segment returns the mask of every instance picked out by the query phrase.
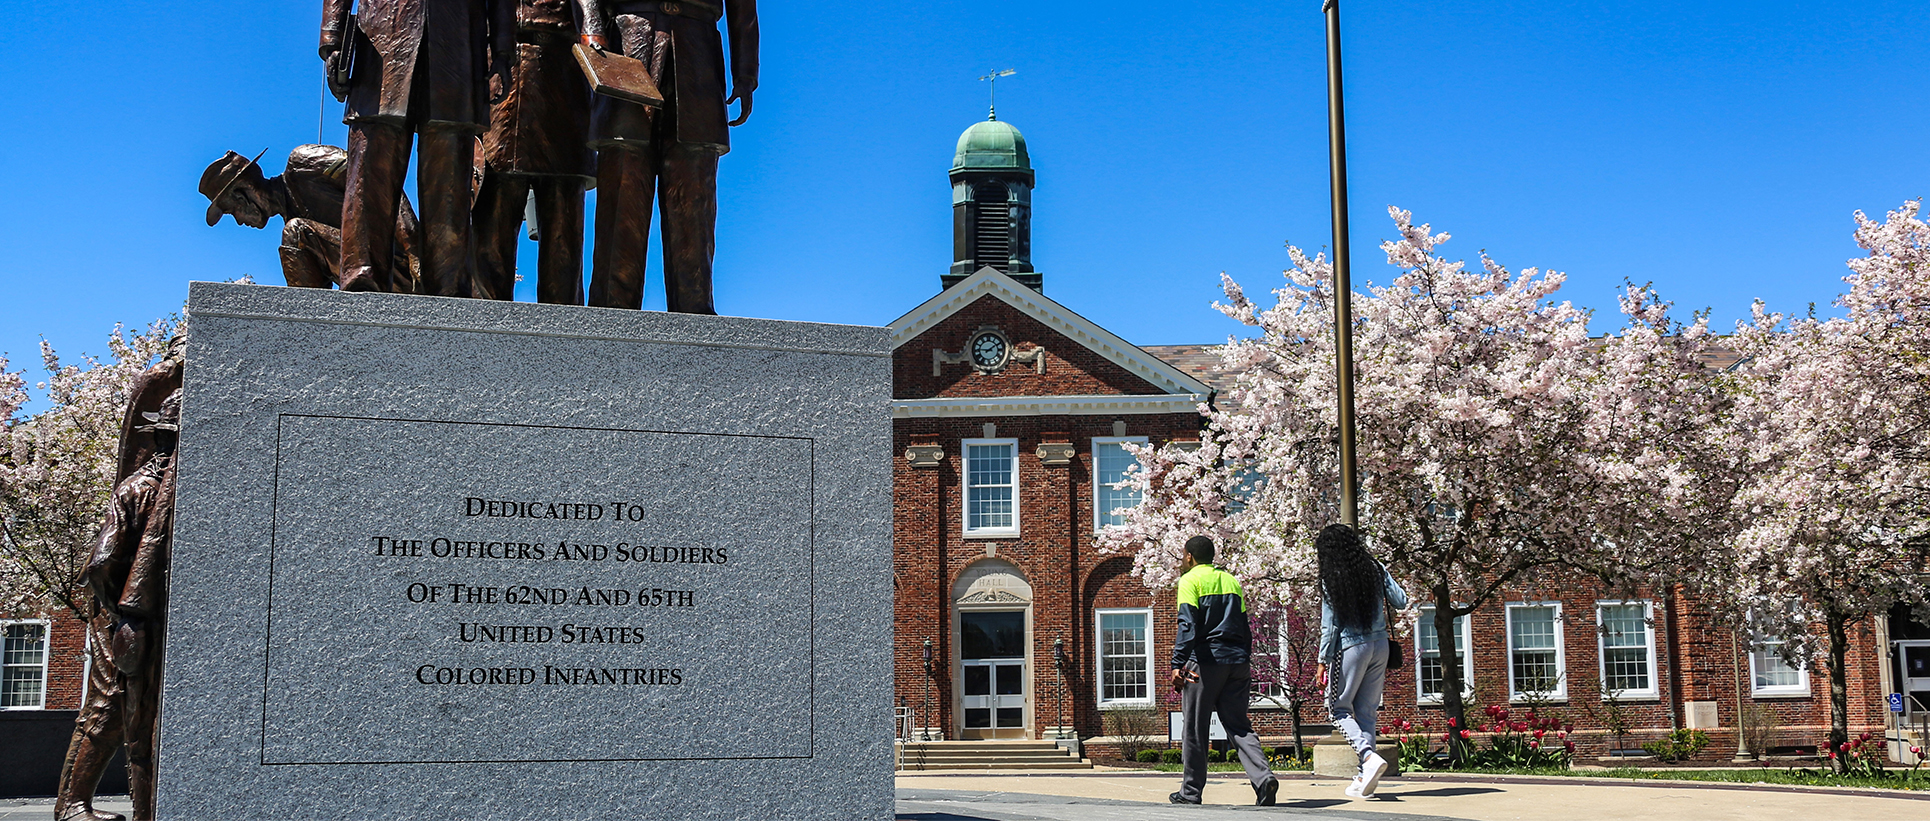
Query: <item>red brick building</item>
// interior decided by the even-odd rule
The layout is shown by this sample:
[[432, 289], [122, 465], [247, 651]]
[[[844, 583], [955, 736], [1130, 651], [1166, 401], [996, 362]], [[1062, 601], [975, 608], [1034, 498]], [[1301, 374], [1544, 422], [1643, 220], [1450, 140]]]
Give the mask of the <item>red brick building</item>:
[[[1206, 345], [1136, 348], [1043, 295], [1043, 276], [1030, 265], [1030, 194], [1035, 181], [1024, 139], [1005, 122], [975, 124], [961, 137], [953, 169], [955, 260], [939, 294], [894, 322], [896, 694], [925, 738], [962, 739], [1080, 737], [1098, 757], [1113, 748], [1104, 714], [1112, 710], [1177, 710], [1177, 704], [1161, 686], [1176, 621], [1172, 590], [1149, 590], [1129, 574], [1130, 558], [1097, 553], [1092, 537], [1110, 512], [1137, 500], [1107, 487], [1130, 460], [1119, 443], [1198, 439], [1198, 409], [1225, 380]], [[1456, 639], [1475, 716], [1480, 706], [1540, 704], [1574, 722], [1583, 760], [1655, 739], [1674, 728], [1703, 729], [1713, 742], [1701, 758], [1728, 759], [1747, 746], [1741, 724], [1755, 725], [1755, 753], [1799, 754], [1813, 749], [1829, 728], [1828, 674], [1819, 666], [1793, 668], [1777, 658], [1774, 639], [1752, 640], [1718, 628], [1697, 603], [1661, 591], [1623, 601], [1579, 579], [1555, 595], [1518, 593], [1462, 619]], [[1905, 737], [1888, 708], [1888, 693], [1916, 692], [1916, 715], [1930, 717], [1930, 630], [1894, 613], [1854, 627], [1848, 681], [1852, 731]], [[1428, 608], [1420, 622], [1401, 627], [1410, 662], [1389, 678], [1384, 714], [1441, 725], [1439, 651]], [[1291, 724], [1280, 706], [1255, 696], [1254, 719], [1271, 743], [1285, 743]], [[1324, 722], [1324, 707], [1312, 705], [1303, 717]], [[1618, 742], [1606, 728], [1617, 723], [1630, 731]]]

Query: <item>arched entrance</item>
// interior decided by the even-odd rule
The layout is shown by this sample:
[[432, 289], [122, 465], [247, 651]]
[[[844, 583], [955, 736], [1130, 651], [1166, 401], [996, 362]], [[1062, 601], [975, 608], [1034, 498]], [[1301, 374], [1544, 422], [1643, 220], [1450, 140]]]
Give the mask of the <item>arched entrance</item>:
[[968, 567], [953, 586], [955, 642], [956, 722], [962, 739], [1030, 739], [1032, 705], [1030, 651], [1032, 589], [1020, 570], [1008, 561], [987, 558]]

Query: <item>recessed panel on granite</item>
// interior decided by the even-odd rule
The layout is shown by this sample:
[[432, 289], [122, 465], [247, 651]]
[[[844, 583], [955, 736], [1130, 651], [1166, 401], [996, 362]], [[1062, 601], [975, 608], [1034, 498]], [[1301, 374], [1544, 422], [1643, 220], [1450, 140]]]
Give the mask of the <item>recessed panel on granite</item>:
[[408, 818], [453, 816], [468, 819], [890, 818], [891, 617], [889, 356], [886, 329], [432, 297], [198, 283], [192, 286], [158, 768], [157, 814], [166, 819]]
[[[282, 414], [279, 418], [263, 729], [265, 764], [801, 757], [811, 752], [812, 440], [794, 437], [723, 435]], [[714, 709], [743, 691], [798, 708], [774, 713]], [[645, 734], [607, 733], [614, 714], [654, 731]], [[370, 712], [400, 719], [376, 725], [362, 719]]]

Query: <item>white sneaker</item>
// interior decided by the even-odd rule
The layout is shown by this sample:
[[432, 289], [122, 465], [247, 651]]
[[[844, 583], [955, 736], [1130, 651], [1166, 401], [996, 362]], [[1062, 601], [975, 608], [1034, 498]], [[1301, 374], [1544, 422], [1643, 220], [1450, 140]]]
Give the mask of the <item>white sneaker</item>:
[[1363, 791], [1364, 783], [1360, 776], [1355, 776], [1349, 785], [1345, 790], [1345, 794], [1350, 797], [1364, 797]]
[[1388, 767], [1388, 762], [1376, 752], [1372, 752], [1362, 764], [1362, 772], [1359, 778], [1363, 781], [1361, 793], [1363, 797], [1371, 796], [1375, 793], [1380, 779]]

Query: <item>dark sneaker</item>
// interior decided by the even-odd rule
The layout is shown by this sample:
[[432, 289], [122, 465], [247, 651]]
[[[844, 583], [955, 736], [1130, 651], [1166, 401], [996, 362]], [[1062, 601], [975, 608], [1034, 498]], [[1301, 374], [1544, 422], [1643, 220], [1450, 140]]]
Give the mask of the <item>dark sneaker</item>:
[[1269, 778], [1255, 789], [1257, 798], [1256, 806], [1275, 806], [1279, 783], [1276, 778]]
[[1175, 804], [1201, 804], [1201, 800], [1195, 799], [1191, 800], [1187, 799], [1179, 792], [1174, 792], [1169, 795], [1169, 802]]

